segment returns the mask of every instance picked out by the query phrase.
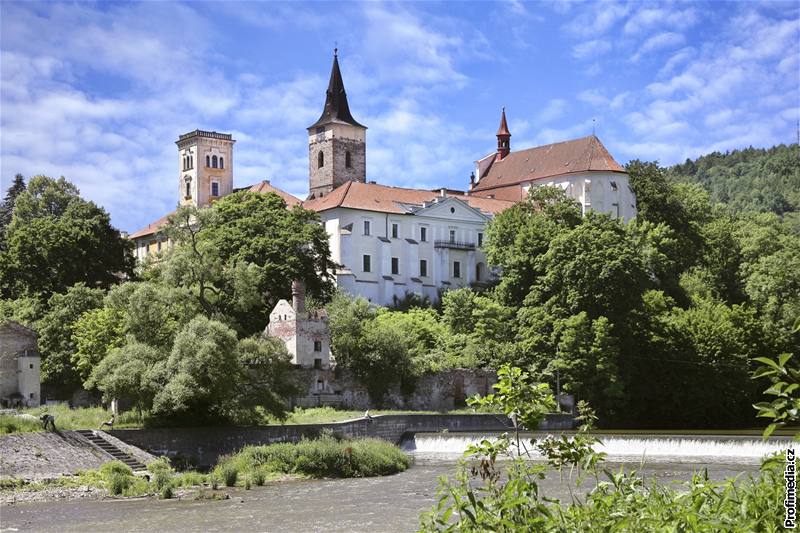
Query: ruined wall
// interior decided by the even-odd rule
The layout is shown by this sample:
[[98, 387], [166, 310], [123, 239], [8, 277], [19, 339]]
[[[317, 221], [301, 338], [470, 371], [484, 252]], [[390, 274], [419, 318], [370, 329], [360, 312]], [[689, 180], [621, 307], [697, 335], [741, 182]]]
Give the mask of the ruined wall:
[[[32, 331], [14, 323], [10, 322], [0, 325], [0, 399], [7, 398], [12, 394], [19, 393], [24, 393], [26, 402], [34, 406], [39, 405], [40, 397], [38, 388], [39, 376], [39, 361], [36, 336]], [[23, 382], [23, 391], [20, 390], [20, 378]], [[29, 395], [33, 393], [33, 398]], [[21, 362], [20, 357], [24, 358]]]
[[[398, 383], [392, 387], [384, 399], [382, 407], [386, 408], [433, 411], [445, 411], [463, 407], [467, 398], [476, 394], [484, 395], [491, 391], [491, 387], [497, 380], [496, 375], [493, 371], [454, 369], [420, 377], [413, 392], [404, 395]], [[294, 405], [305, 407], [331, 405], [349, 409], [366, 409], [378, 407], [378, 402], [370, 397], [366, 389], [348, 370], [325, 370], [297, 369], [294, 374], [307, 394], [294, 400]]]

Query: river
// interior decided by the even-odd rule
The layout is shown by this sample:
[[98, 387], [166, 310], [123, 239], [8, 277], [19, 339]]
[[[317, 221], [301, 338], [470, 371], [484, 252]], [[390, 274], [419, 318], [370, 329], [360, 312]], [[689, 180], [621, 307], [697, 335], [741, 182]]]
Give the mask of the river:
[[[75, 532], [172, 532], [258, 531], [277, 532], [408, 532], [416, 529], [420, 512], [429, 510], [434, 503], [439, 476], [454, 473], [454, 452], [479, 437], [421, 435], [404, 446], [415, 456], [415, 464], [408, 471], [392, 476], [360, 479], [291, 481], [244, 489], [228, 490], [232, 498], [221, 501], [163, 500], [147, 499], [27, 503], [5, 506], [0, 511], [0, 531]], [[693, 444], [679, 438], [652, 439], [636, 442], [625, 438], [606, 448], [611, 460], [607, 466], [617, 469], [621, 463], [638, 470], [640, 462], [629, 462], [626, 454], [614, 455], [614, 451], [641, 453], [646, 447], [654, 460], [648, 459], [643, 468], [644, 475], [663, 483], [689, 479], [694, 471], [706, 466], [711, 478], [719, 480], [745, 472], [757, 472], [759, 455], [765, 450], [780, 449], [784, 442], [761, 443], [757, 438], [741, 439], [695, 439]], [[568, 500], [568, 488], [553, 474], [542, 482], [542, 493]]]

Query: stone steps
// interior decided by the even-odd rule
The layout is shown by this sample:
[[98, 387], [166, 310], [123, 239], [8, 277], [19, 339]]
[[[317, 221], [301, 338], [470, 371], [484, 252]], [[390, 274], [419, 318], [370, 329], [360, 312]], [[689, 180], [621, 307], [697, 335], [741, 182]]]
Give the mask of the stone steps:
[[94, 430], [78, 430], [77, 433], [90, 442], [94, 446], [117, 460], [121, 461], [128, 466], [134, 471], [141, 471], [146, 470], [146, 466], [129, 454], [121, 450], [116, 446], [104, 438]]

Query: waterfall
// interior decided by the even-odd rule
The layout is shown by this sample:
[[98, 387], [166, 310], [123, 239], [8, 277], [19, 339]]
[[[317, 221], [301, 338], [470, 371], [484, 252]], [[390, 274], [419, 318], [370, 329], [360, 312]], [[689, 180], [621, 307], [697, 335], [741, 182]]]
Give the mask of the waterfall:
[[[607, 460], [622, 462], [638, 462], [643, 459], [647, 462], [681, 462], [758, 463], [765, 455], [784, 450], [791, 445], [791, 438], [772, 438], [765, 442], [759, 436], [638, 435], [620, 435], [596, 435], [603, 443], [596, 446], [595, 451], [607, 453]], [[469, 445], [479, 443], [482, 439], [497, 440], [498, 434], [420, 433], [403, 442], [402, 446], [404, 450], [421, 458], [430, 458], [454, 459], [462, 455]], [[533, 456], [542, 458], [535, 450], [531, 450]], [[528, 442], [532, 435], [528, 434], [523, 437]], [[540, 440], [545, 435], [536, 435]]]

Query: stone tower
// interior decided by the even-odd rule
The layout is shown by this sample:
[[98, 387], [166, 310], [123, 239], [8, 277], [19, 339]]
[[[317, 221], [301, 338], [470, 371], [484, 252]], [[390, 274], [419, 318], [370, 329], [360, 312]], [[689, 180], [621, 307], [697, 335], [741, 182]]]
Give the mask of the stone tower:
[[326, 195], [339, 186], [349, 181], [366, 182], [366, 127], [358, 123], [351, 115], [338, 62], [338, 55], [335, 49], [333, 64], [323, 112], [318, 121], [308, 127], [309, 141], [309, 198], [318, 198]]
[[234, 141], [231, 134], [195, 130], [189, 133], [180, 135], [177, 143], [179, 155], [179, 205], [207, 206], [220, 197], [230, 194], [233, 190], [232, 154]]

